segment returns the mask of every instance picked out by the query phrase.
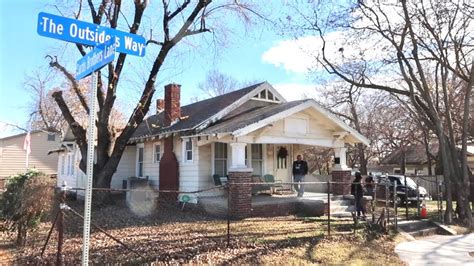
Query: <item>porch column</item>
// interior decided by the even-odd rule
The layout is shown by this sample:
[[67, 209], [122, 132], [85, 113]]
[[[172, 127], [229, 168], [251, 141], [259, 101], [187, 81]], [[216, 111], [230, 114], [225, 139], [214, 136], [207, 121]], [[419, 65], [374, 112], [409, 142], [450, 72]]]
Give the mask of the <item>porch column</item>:
[[332, 184], [332, 193], [335, 195], [345, 195], [350, 194], [350, 183], [352, 182], [351, 173], [351, 168], [348, 168], [346, 162], [346, 153], [347, 149], [343, 147], [339, 147], [335, 148], [334, 147], [335, 155], [334, 165], [332, 169], [332, 182], [342, 182], [338, 184]]
[[229, 205], [231, 218], [242, 219], [250, 216], [251, 212], [251, 174], [253, 170], [252, 168], [248, 168], [245, 163], [245, 151], [246, 143], [230, 143], [232, 157], [231, 166], [229, 169]]

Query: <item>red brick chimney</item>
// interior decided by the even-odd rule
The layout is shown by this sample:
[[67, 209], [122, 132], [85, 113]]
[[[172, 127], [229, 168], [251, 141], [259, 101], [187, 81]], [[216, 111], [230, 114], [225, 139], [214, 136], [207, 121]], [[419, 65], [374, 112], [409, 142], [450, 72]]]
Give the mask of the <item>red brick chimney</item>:
[[163, 99], [157, 99], [156, 102], [156, 112], [157, 114], [164, 110], [165, 103]]
[[[172, 135], [167, 137], [163, 140], [164, 148], [163, 155], [160, 161], [159, 176], [159, 189], [164, 190], [179, 191], [179, 166], [178, 161], [174, 152], [174, 136]], [[180, 89], [181, 85], [175, 84], [170, 84], [165, 86], [164, 113], [164, 127], [169, 126], [181, 117], [180, 102]], [[178, 193], [160, 193], [160, 198], [166, 201], [175, 202], [178, 195]], [[158, 100], [157, 102], [157, 108], [158, 106]]]
[[165, 126], [170, 126], [170, 125], [181, 117], [180, 100], [180, 91], [181, 85], [176, 84], [172, 83], [165, 86], [165, 97], [164, 101], [165, 117]]

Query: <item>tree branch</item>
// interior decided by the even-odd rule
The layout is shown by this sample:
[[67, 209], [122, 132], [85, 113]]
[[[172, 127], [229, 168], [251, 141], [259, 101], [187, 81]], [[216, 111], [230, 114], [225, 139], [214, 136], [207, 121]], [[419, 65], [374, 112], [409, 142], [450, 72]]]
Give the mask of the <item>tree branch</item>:
[[74, 91], [80, 102], [87, 114], [89, 114], [89, 108], [85, 99], [80, 89], [79, 85], [77, 81], [71, 73], [66, 70], [63, 66], [58, 63], [57, 58], [53, 59], [53, 57], [47, 54], [46, 58], [50, 58], [50, 64], [49, 62], [50, 67], [58, 69], [69, 81], [71, 84]]

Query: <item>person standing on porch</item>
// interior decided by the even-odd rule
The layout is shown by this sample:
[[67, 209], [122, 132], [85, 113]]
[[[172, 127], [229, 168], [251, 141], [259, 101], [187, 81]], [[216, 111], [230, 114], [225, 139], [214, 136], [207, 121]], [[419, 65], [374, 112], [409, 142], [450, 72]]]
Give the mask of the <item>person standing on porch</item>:
[[297, 195], [298, 197], [302, 197], [304, 192], [304, 185], [299, 182], [304, 182], [304, 178], [305, 176], [308, 172], [308, 167], [307, 162], [303, 160], [301, 155], [297, 155], [297, 160], [293, 162], [293, 167], [292, 171], [294, 179], [295, 180], [293, 181], [298, 183], [294, 185], [295, 189], [298, 193]]

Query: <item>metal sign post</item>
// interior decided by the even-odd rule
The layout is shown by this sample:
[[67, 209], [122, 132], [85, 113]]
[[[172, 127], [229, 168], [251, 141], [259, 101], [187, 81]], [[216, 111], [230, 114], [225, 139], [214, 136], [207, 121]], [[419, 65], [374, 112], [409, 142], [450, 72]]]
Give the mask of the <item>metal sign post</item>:
[[90, 106], [88, 136], [87, 163], [87, 181], [85, 185], [85, 200], [83, 234], [83, 242], [82, 265], [88, 265], [90, 232], [91, 208], [93, 176], [95, 133], [96, 107], [95, 98], [97, 94], [97, 75], [96, 71], [114, 60], [115, 52], [125, 53], [137, 56], [145, 56], [146, 42], [144, 37], [91, 23], [68, 18], [42, 12], [39, 12], [38, 17], [37, 32], [39, 35], [64, 41], [89, 45], [96, 48], [77, 61], [76, 79], [79, 80], [91, 74]]
[[91, 75], [90, 104], [89, 124], [88, 135], [88, 141], [87, 164], [87, 178], [85, 190], [84, 220], [83, 229], [83, 246], [82, 261], [82, 265], [88, 265], [89, 255], [90, 230], [91, 210], [92, 191], [93, 177], [94, 150], [95, 128], [95, 115], [96, 111], [95, 96], [97, 93], [97, 75], [94, 71]]

